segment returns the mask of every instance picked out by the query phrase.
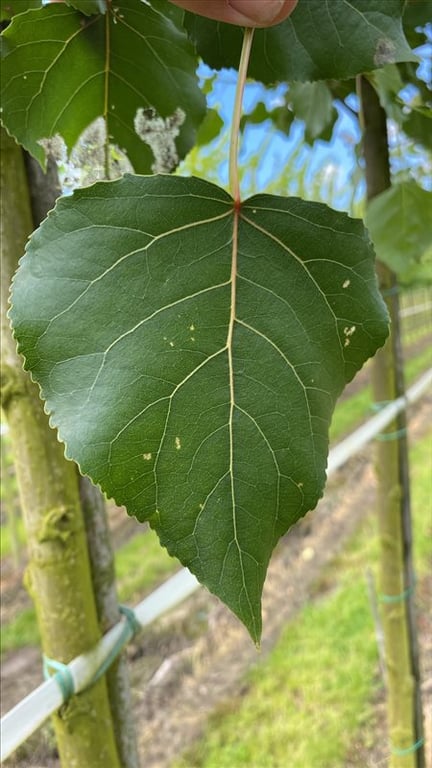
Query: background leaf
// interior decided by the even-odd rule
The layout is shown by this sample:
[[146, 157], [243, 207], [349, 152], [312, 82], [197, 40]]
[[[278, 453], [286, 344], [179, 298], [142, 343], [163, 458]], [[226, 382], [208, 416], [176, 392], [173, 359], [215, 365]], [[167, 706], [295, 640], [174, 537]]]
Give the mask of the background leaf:
[[396, 272], [403, 272], [409, 268], [413, 262], [418, 262], [426, 255], [432, 253], [432, 193], [423, 189], [413, 181], [396, 184], [369, 202], [366, 213], [366, 223], [370, 231], [378, 257], [382, 261]]
[[413, 48], [426, 42], [427, 36], [420, 30], [425, 28], [430, 22], [432, 18], [432, 0], [407, 0], [404, 10], [403, 21], [403, 25], [405, 34], [410, 46]]
[[100, 13], [105, 13], [107, 10], [107, 0], [65, 0], [66, 4], [86, 15], [92, 15]]
[[198, 130], [196, 141], [197, 146], [202, 146], [207, 144], [214, 140], [220, 133], [224, 125], [224, 123], [218, 112], [214, 109], [209, 109], [205, 117]]
[[267, 120], [271, 120], [275, 127], [282, 132], [288, 134], [294, 118], [293, 113], [289, 110], [287, 105], [283, 106], [279, 106], [269, 110], [263, 102], [258, 102], [252, 112], [243, 114], [240, 124], [240, 127], [242, 131], [250, 124], [260, 124]]
[[411, 262], [409, 266], [402, 272], [398, 275], [398, 282], [405, 287], [411, 288], [414, 287], [419, 287], [432, 286], [432, 249], [427, 253], [424, 256], [421, 263], [415, 263]]
[[297, 118], [304, 121], [305, 125], [305, 139], [311, 144], [317, 138], [321, 138], [325, 140], [329, 140], [332, 134], [333, 128], [337, 118], [337, 113], [333, 103], [332, 93], [326, 83], [321, 81], [311, 83], [291, 83], [289, 89], [288, 99]]
[[304, 83], [294, 82], [289, 84], [289, 89], [284, 97], [285, 104], [269, 110], [263, 102], [258, 102], [252, 112], [244, 114], [241, 119], [241, 131], [249, 124], [258, 124], [270, 119], [275, 128], [287, 134], [295, 117], [305, 123], [305, 140], [311, 144], [318, 138], [330, 140], [337, 117], [337, 112], [334, 107], [332, 94], [328, 86], [325, 82], [318, 81], [313, 83]]
[[[377, 91], [382, 106], [385, 110], [389, 118], [397, 122], [406, 135], [427, 149], [432, 148], [432, 113], [431, 90], [427, 83], [415, 75], [415, 69], [412, 64], [408, 63], [403, 65], [389, 65], [370, 74], [369, 78]], [[399, 94], [405, 86], [409, 86], [406, 92], [411, 93], [410, 98], [402, 99]]]
[[381, 105], [386, 112], [388, 118], [393, 119], [401, 125], [406, 118], [403, 111], [403, 102], [396, 97], [404, 86], [400, 71], [397, 65], [387, 65], [384, 67], [375, 71], [369, 75], [369, 80], [373, 85], [378, 94]]
[[69, 456], [116, 501], [141, 520], [149, 519], [164, 545], [241, 618], [256, 641], [261, 631], [260, 598], [269, 558], [279, 536], [318, 502], [325, 482], [329, 424], [337, 395], [387, 335], [386, 311], [376, 287], [371, 246], [361, 222], [316, 203], [262, 194], [243, 203], [238, 222], [231, 197], [218, 187], [198, 179], [165, 176], [137, 177], [128, 175], [116, 182], [96, 184], [60, 201], [32, 239], [14, 282], [12, 317], [19, 348], [41, 389]]
[[[274, 27], [256, 30], [249, 69], [250, 76], [266, 84], [282, 81], [300, 81], [348, 78], [357, 74], [373, 70], [388, 63], [416, 60], [404, 37], [401, 20], [405, 0], [332, 0], [328, 3], [321, 0], [300, 0], [292, 15], [284, 22]], [[210, 66], [217, 69], [225, 67], [237, 69], [241, 47], [242, 31], [234, 26], [216, 22], [191, 14], [186, 14], [186, 25], [204, 61]]]
[[405, 133], [416, 142], [420, 143], [425, 149], [432, 150], [432, 110], [431, 105], [418, 108], [412, 107], [410, 112], [406, 117], [402, 124], [402, 128]]
[[[46, 157], [40, 141], [60, 133], [70, 151], [86, 127], [100, 116], [105, 116], [110, 140], [126, 151], [135, 171], [150, 172], [154, 160], [153, 153], [135, 131], [134, 120], [138, 109], [146, 109], [147, 133], [142, 132], [148, 142], [152, 130], [152, 143], [158, 156], [163, 158], [170, 152], [183, 157], [195, 141], [196, 128], [205, 115], [205, 100], [199, 90], [195, 73], [196, 58], [184, 32], [160, 12], [138, 0], [118, 0], [105, 15], [86, 17], [65, 5], [57, 4], [16, 17], [3, 34], [2, 97], [2, 120], [8, 131], [43, 164]], [[178, 136], [174, 137], [176, 120], [178, 124]]]

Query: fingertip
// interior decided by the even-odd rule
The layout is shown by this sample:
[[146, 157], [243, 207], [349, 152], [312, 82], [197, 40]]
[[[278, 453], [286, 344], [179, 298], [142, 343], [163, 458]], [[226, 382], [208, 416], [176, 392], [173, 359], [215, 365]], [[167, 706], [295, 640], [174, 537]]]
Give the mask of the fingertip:
[[244, 17], [251, 26], [260, 26], [264, 27], [276, 24], [287, 18], [292, 12], [297, 4], [297, 0], [227, 0], [227, 4], [237, 13]]

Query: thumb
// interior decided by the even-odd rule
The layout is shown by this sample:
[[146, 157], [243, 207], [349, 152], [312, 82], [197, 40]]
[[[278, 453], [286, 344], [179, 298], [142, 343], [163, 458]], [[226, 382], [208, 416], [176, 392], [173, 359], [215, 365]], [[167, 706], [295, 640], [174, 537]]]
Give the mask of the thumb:
[[244, 17], [250, 21], [252, 26], [269, 25], [277, 23], [287, 16], [293, 9], [296, 4], [296, 0], [287, 0], [258, 0], [228, 0], [228, 5], [232, 7], [236, 12], [241, 13]]
[[211, 19], [242, 26], [259, 27], [267, 27], [281, 22], [289, 16], [296, 6], [298, 0], [169, 0], [174, 4], [184, 9]]

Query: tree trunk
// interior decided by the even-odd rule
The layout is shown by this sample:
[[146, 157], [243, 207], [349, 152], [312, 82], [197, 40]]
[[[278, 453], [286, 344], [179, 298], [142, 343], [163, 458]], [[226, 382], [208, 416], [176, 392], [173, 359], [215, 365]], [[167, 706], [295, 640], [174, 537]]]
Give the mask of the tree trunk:
[[[1, 201], [2, 241], [2, 309], [1, 330], [2, 352], [2, 405], [9, 425], [22, 510], [27, 534], [29, 557], [26, 580], [35, 604], [43, 650], [46, 657], [64, 663], [95, 645], [100, 638], [75, 466], [64, 459], [63, 448], [50, 428], [40, 400], [37, 388], [24, 371], [8, 326], [6, 315], [8, 286], [33, 224], [22, 150], [1, 130], [1, 180], [3, 193]], [[103, 677], [88, 690], [70, 699], [53, 719], [61, 762], [65, 768], [120, 768], [108, 698], [106, 682]]]
[[[115, 581], [114, 559], [104, 500], [99, 490], [85, 477], [80, 477], [81, 503], [85, 522], [94, 590], [100, 626], [103, 634], [120, 620], [120, 616]], [[106, 676], [116, 741], [122, 768], [138, 768], [139, 762], [133, 717], [130, 685], [126, 657], [122, 653], [108, 669]]]
[[[389, 736], [391, 747], [390, 768], [424, 768], [423, 726], [416, 627], [413, 596], [414, 582], [408, 452], [406, 432], [406, 415], [403, 411], [386, 429], [377, 444], [378, 505], [381, 548], [380, 563], [380, 585], [387, 671]], [[404, 395], [403, 364], [400, 333], [398, 284], [395, 274], [383, 263], [377, 262], [378, 280], [389, 311], [391, 322], [391, 335], [387, 343], [375, 356], [372, 371], [372, 383], [375, 402], [379, 405]], [[365, 77], [360, 77], [360, 91], [363, 127], [363, 144], [368, 201], [391, 186], [386, 114], [373, 87]]]
[[[89, 553], [92, 582], [100, 631], [104, 633], [120, 620], [115, 582], [114, 556], [111, 544], [105, 501], [99, 490], [86, 478], [81, 478], [77, 472], [81, 505]], [[138, 756], [133, 717], [129, 677], [125, 655], [121, 654], [106, 672], [106, 679], [117, 748], [122, 768], [138, 768]], [[47, 172], [43, 172], [37, 161], [25, 152], [24, 157], [29, 189], [34, 228], [39, 225], [53, 207], [61, 191], [59, 183], [57, 168], [54, 160], [48, 159]]]

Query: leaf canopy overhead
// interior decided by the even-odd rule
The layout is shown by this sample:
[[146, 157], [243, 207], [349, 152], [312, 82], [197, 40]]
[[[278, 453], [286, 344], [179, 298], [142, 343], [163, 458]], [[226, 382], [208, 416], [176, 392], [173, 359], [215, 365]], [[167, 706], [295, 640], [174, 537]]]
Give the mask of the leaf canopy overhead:
[[324, 487], [330, 421], [336, 399], [346, 383], [385, 340], [388, 320], [375, 283], [372, 248], [361, 223], [320, 204], [260, 194], [242, 203], [239, 214], [228, 193], [200, 179], [163, 176], [137, 177], [128, 175], [119, 181], [94, 185], [61, 200], [32, 238], [14, 282], [11, 316], [19, 348], [42, 393], [67, 452], [102, 489], [141, 520], [148, 519], [165, 546], [240, 617], [256, 641], [261, 633], [261, 592], [270, 555], [279, 537], [300, 517], [316, 505]]
[[137, 134], [134, 123], [138, 110], [145, 110], [149, 124], [144, 135], [147, 140], [150, 133], [160, 133], [149, 142], [158, 146], [160, 155], [164, 153], [170, 131], [178, 156], [183, 157], [195, 142], [196, 131], [205, 114], [205, 100], [199, 89], [195, 72], [197, 63], [193, 48], [180, 24], [181, 12], [177, 8], [178, 25], [173, 22], [174, 14], [164, 15], [162, 2], [160, 11], [138, 0], [120, 0], [110, 5], [107, 12], [88, 17], [61, 3], [16, 16], [2, 35], [2, 118], [6, 128], [41, 164], [45, 164], [45, 152], [40, 142], [60, 133], [70, 151], [84, 130], [98, 117], [105, 117], [109, 139], [126, 152], [135, 170], [139, 172], [150, 172], [154, 160], [153, 151]]
[[[321, 0], [299, 0], [294, 12], [282, 23], [270, 28], [255, 30], [254, 41], [249, 70], [249, 76], [266, 84], [284, 81], [307, 81], [331, 79], [345, 79], [376, 69], [389, 63], [418, 60], [407, 43], [402, 26], [404, 0], [334, 0], [327, 2]], [[242, 42], [242, 32], [240, 28], [187, 13], [185, 24], [197, 46], [198, 52], [205, 62], [213, 68], [237, 68]]]

